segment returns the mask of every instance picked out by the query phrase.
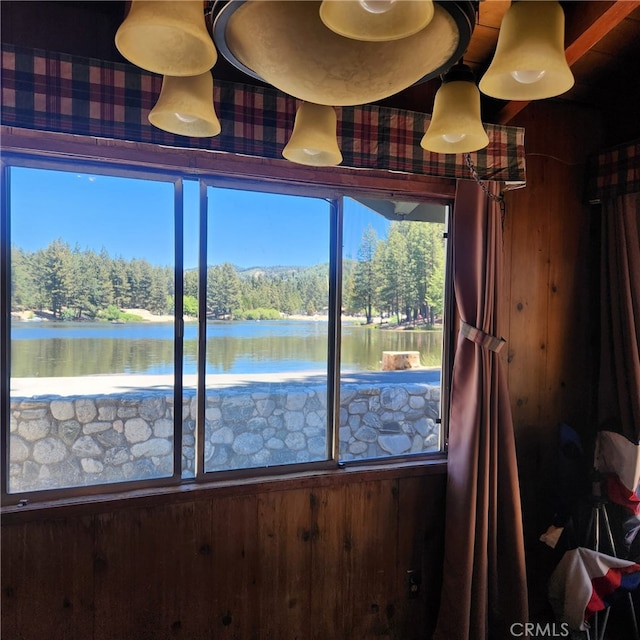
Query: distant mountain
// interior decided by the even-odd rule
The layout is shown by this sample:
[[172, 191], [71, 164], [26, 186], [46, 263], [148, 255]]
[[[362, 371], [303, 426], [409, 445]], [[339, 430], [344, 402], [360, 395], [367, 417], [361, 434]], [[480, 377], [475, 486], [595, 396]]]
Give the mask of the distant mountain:
[[[292, 266], [279, 265], [273, 266], [262, 266], [240, 267], [234, 264], [231, 264], [232, 267], [240, 277], [248, 277], [256, 275], [277, 275], [289, 273], [300, 273], [306, 270], [315, 267], [307, 267], [294, 265]], [[185, 272], [192, 271], [197, 273], [197, 267], [190, 269], [186, 269]], [[216, 266], [216, 265], [210, 263], [209, 267]]]
[[261, 266], [256, 266], [245, 268], [235, 267], [238, 274], [241, 278], [246, 278], [258, 276], [276, 276], [300, 274], [305, 272], [312, 273], [320, 272], [325, 274], [329, 266], [326, 264], [320, 264], [308, 267], [291, 265]]

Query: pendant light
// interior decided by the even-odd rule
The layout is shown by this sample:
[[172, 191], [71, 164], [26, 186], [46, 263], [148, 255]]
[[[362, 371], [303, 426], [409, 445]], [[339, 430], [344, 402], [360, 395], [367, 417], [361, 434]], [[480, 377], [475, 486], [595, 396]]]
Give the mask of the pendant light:
[[297, 110], [292, 134], [282, 153], [284, 158], [295, 163], [313, 166], [334, 166], [340, 164], [343, 158], [337, 143], [337, 117], [334, 107], [306, 102], [303, 102]]
[[[250, 76], [268, 84], [301, 101], [332, 106], [357, 106], [381, 100], [413, 85], [441, 75], [461, 58], [469, 43], [475, 23], [474, 2], [435, 2], [433, 18], [426, 27], [411, 36], [392, 41], [370, 42], [343, 37], [325, 26], [320, 17], [320, 2], [315, 0], [247, 0], [223, 3], [213, 25], [213, 38], [220, 54], [234, 66]], [[398, 0], [398, 4], [416, 4], [412, 1]]]
[[566, 60], [564, 48], [564, 12], [559, 2], [547, 0], [539, 1], [528, 0], [513, 3], [503, 17], [493, 61], [479, 83], [480, 90], [487, 95], [504, 100], [532, 100], [549, 98], [566, 92], [574, 85], [574, 79]]
[[214, 109], [213, 86], [213, 79], [210, 70], [200, 75], [183, 77], [164, 76], [160, 95], [156, 104], [149, 114], [148, 119], [151, 124], [165, 131], [175, 134], [192, 137], [210, 137], [218, 135], [222, 129]]
[[125, 19], [116, 32], [115, 43], [118, 50], [125, 58], [142, 69], [167, 76], [194, 76], [210, 70], [217, 60], [217, 52], [206, 25], [202, 0], [183, 0], [178, 2], [161, 0], [132, 0], [129, 12]]
[[434, 14], [433, 0], [323, 0], [319, 10], [322, 22], [331, 30], [344, 37], [365, 41], [385, 41], [401, 39], [415, 34], [428, 25]]
[[471, 69], [461, 61], [444, 76], [441, 86], [436, 93], [431, 121], [419, 145], [426, 150], [438, 153], [465, 153], [479, 150], [489, 145], [489, 139], [481, 120], [480, 95]]

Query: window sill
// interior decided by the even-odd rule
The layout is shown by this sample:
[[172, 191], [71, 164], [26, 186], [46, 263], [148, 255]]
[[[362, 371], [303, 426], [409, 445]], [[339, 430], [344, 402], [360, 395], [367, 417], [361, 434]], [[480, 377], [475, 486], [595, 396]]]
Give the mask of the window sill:
[[0, 511], [3, 525], [43, 519], [84, 516], [130, 508], [143, 508], [206, 500], [226, 496], [334, 486], [347, 482], [362, 482], [446, 474], [447, 466], [446, 458], [440, 455], [427, 459], [389, 463], [372, 462], [368, 464], [349, 464], [335, 469], [239, 479], [202, 482], [186, 481], [180, 485], [100, 494], [29, 503], [22, 506], [14, 505], [3, 507]]

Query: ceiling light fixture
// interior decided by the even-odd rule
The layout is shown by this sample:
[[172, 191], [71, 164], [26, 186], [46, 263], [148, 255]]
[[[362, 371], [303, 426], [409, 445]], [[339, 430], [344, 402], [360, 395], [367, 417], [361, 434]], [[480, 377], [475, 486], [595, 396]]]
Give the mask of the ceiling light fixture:
[[[433, 116], [420, 146], [436, 153], [468, 153], [488, 146], [488, 137], [480, 119], [480, 97], [471, 70], [465, 65], [454, 65], [465, 53], [475, 27], [479, 0], [184, 0], [131, 0], [128, 12], [115, 37], [116, 46], [126, 59], [145, 70], [164, 76], [160, 99], [148, 117], [153, 125], [170, 132], [191, 136], [211, 136], [220, 133], [220, 124], [213, 109], [211, 70], [219, 53], [242, 72], [302, 101], [291, 138], [282, 155], [291, 161], [318, 166], [337, 165], [343, 160], [337, 145], [335, 107], [356, 106], [383, 100], [413, 85], [446, 74], [434, 101]], [[558, 1], [515, 1], [504, 16], [493, 62], [478, 86], [483, 93], [504, 100], [531, 100], [555, 96], [568, 90], [574, 82], [564, 54], [564, 13]], [[310, 133], [313, 119], [326, 128], [324, 135]], [[206, 24], [212, 23], [210, 35]]]
[[493, 61], [479, 83], [480, 90], [486, 95], [505, 100], [532, 100], [550, 98], [568, 91], [574, 85], [574, 78], [566, 60], [564, 45], [564, 12], [558, 1], [519, 1], [513, 3], [503, 17]]
[[432, 0], [323, 0], [320, 6], [319, 15], [325, 26], [341, 36], [364, 41], [384, 41], [401, 39], [415, 34], [425, 28], [433, 18], [434, 8]]
[[179, 77], [171, 76], [164, 76], [160, 95], [156, 104], [149, 114], [148, 118], [151, 124], [167, 132], [192, 137], [209, 137], [218, 135], [222, 128], [214, 110], [213, 79], [210, 70], [199, 75]]
[[436, 93], [431, 121], [420, 144], [425, 150], [440, 153], [465, 153], [485, 148], [490, 142], [481, 120], [480, 96], [472, 70], [461, 61], [443, 77], [442, 84]]
[[217, 60], [217, 52], [207, 29], [202, 0], [183, 0], [179, 2], [138, 0], [132, 0], [128, 13], [116, 33], [115, 38], [116, 47], [125, 58], [142, 69], [158, 74], [170, 76], [194, 76], [210, 70]]
[[[305, 102], [335, 106], [352, 106], [365, 104], [386, 98], [414, 84], [439, 76], [462, 56], [470, 40], [475, 23], [474, 2], [435, 2], [433, 18], [428, 25], [413, 35], [396, 40], [371, 42], [342, 37], [324, 25], [320, 17], [321, 2], [312, 0], [238, 0], [224, 4], [214, 20], [213, 38], [221, 55], [243, 72]], [[394, 6], [383, 17], [391, 15]], [[350, 4], [348, 0], [337, 4]]]
[[343, 159], [337, 141], [337, 116], [334, 107], [303, 102], [297, 110], [292, 135], [282, 153], [284, 158], [296, 163], [313, 166], [334, 166], [340, 164]]

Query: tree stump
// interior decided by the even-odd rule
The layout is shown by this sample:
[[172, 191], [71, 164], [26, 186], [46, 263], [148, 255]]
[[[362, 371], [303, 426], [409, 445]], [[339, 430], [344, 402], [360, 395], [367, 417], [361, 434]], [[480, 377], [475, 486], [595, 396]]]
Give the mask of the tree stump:
[[419, 351], [383, 351], [382, 366], [383, 371], [405, 370], [419, 368], [421, 367]]

